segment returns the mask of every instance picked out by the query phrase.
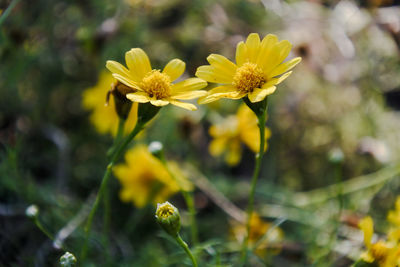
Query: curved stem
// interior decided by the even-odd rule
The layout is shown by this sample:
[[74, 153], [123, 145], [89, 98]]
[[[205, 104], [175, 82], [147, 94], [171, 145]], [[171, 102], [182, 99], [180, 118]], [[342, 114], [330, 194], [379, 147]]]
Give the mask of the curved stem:
[[182, 193], [189, 211], [191, 230], [191, 240], [193, 244], [191, 245], [196, 246], [198, 243], [198, 231], [196, 219], [196, 212], [194, 204], [194, 197], [192, 192], [182, 191]]
[[143, 129], [145, 123], [140, 123], [138, 122], [135, 127], [133, 131], [128, 135], [122, 143], [115, 151], [112, 156], [111, 160], [107, 167], [106, 171], [103, 177], [99, 190], [85, 226], [85, 238], [81, 254], [81, 262], [83, 262], [86, 257], [88, 239], [92, 224], [93, 219], [95, 214], [97, 210], [101, 199], [107, 187], [107, 184], [111, 175], [113, 166], [120, 157], [122, 153], [135, 136]]
[[251, 216], [253, 212], [254, 208], [254, 199], [256, 186], [260, 171], [262, 160], [264, 154], [265, 146], [265, 124], [267, 108], [266, 103], [263, 111], [257, 114], [256, 112], [260, 134], [260, 144], [259, 151], [256, 155], [256, 160], [255, 167], [252, 178], [248, 205], [246, 213], [247, 213], [246, 232], [246, 236], [243, 242], [241, 258], [241, 266], [244, 266], [247, 260], [248, 248], [250, 229]]
[[182, 239], [178, 233], [176, 237], [175, 238], [175, 239], [180, 246], [184, 249], [187, 255], [188, 255], [192, 262], [193, 267], [197, 267], [198, 266], [195, 258], [191, 252], [188, 246]]

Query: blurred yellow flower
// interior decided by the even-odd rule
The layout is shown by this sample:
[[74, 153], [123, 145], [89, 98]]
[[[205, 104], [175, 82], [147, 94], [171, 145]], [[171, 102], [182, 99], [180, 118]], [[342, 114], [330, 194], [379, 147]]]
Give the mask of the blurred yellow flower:
[[179, 169], [178, 165], [175, 163], [169, 166], [171, 170], [175, 175], [175, 179], [170, 175], [163, 163], [149, 152], [147, 147], [143, 145], [138, 145], [126, 152], [125, 157], [126, 163], [115, 166], [113, 170], [116, 177], [120, 182], [122, 186], [120, 193], [121, 200], [125, 202], [133, 202], [136, 207], [142, 207], [149, 203], [155, 204], [164, 202], [172, 195], [180, 190], [193, 190], [193, 185], [183, 175]]
[[[236, 115], [231, 115], [224, 119], [221, 123], [210, 126], [209, 133], [213, 138], [209, 146], [209, 151], [211, 155], [218, 156], [222, 154], [226, 151], [225, 156], [225, 160], [229, 165], [233, 166], [238, 164], [241, 158], [242, 151], [241, 144], [242, 142], [254, 152], [256, 153], [259, 151], [260, 141], [257, 116], [243, 103], [239, 108]], [[265, 130], [265, 139], [267, 140], [271, 135], [270, 131], [267, 127]], [[267, 143], [265, 143], [265, 151], [267, 148]]]
[[172, 82], [176, 80], [184, 73], [185, 67], [185, 63], [178, 59], [171, 60], [165, 67], [162, 72], [156, 69], [152, 69], [148, 56], [141, 48], [134, 48], [125, 53], [125, 58], [128, 69], [119, 63], [114, 61], [107, 61], [106, 67], [111, 71], [113, 76], [122, 83], [138, 91], [126, 95], [127, 98], [134, 102], [145, 103], [149, 102], [153, 105], [158, 106], [165, 106], [169, 103], [189, 110], [196, 110], [197, 108], [192, 104], [180, 101], [178, 100], [187, 100], [196, 98], [207, 94], [207, 92], [199, 89], [204, 88], [207, 84], [204, 80], [197, 78], [191, 78], [172, 84]]
[[395, 210], [393, 210], [389, 211], [387, 218], [390, 223], [398, 227], [400, 227], [400, 197], [397, 197], [397, 199], [395, 205]]
[[[277, 243], [280, 243], [283, 239], [283, 231], [278, 227], [271, 228], [270, 223], [265, 222], [261, 219], [257, 213], [253, 213], [250, 220], [250, 225], [249, 244], [253, 246], [257, 244], [256, 253], [259, 255], [264, 255], [268, 247], [269, 248], [277, 248]], [[240, 243], [242, 243], [246, 235], [246, 225], [244, 224], [233, 223], [233, 225], [230, 230], [234, 238]]]
[[[106, 72], [101, 72], [98, 83], [94, 87], [88, 88], [83, 92], [82, 97], [82, 104], [85, 109], [92, 111], [90, 118], [91, 123], [95, 126], [98, 132], [103, 133], [110, 133], [115, 136], [118, 128], [119, 118], [115, 109], [115, 104], [114, 97], [110, 97], [108, 105], [106, 103], [106, 99], [108, 91], [113, 87], [113, 84], [117, 82], [112, 76], [112, 75]], [[125, 124], [125, 133], [131, 132], [136, 123], [137, 119], [137, 111], [138, 105], [137, 103], [133, 103], [131, 110]]]
[[206, 59], [211, 65], [201, 66], [197, 69], [196, 76], [210, 82], [224, 84], [209, 91], [207, 95], [199, 99], [199, 104], [205, 104], [222, 98], [239, 99], [247, 96], [251, 102], [257, 102], [261, 101], [276, 90], [276, 86], [284, 80], [291, 74], [290, 70], [301, 61], [300, 57], [284, 62], [290, 51], [292, 46], [290, 42], [285, 40], [279, 42], [277, 36], [269, 33], [261, 42], [259, 35], [255, 33], [251, 33], [247, 38], [246, 42], [241, 42], [237, 45], [236, 52], [236, 64], [235, 64], [222, 55], [212, 54]]
[[386, 241], [382, 240], [372, 243], [373, 229], [373, 222], [372, 218], [368, 216], [362, 219], [359, 224], [360, 229], [364, 232], [364, 242], [367, 249], [361, 256], [362, 260], [369, 263], [377, 263], [381, 267], [393, 267], [400, 266], [400, 247], [398, 242], [393, 242], [390, 240]]

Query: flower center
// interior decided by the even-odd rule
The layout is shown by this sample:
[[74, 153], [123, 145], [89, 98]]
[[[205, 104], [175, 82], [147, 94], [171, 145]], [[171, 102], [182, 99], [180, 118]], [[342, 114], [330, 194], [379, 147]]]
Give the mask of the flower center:
[[374, 259], [380, 262], [384, 261], [387, 257], [389, 252], [389, 248], [381, 241], [379, 241], [371, 246], [371, 253]]
[[266, 81], [262, 69], [255, 64], [253, 63], [247, 62], [237, 69], [235, 74], [233, 78], [233, 85], [239, 89], [241, 91], [245, 93], [251, 92], [256, 88], [260, 88]]
[[147, 74], [146, 75], [143, 79], [140, 84], [140, 86], [150, 97], [154, 97], [157, 99], [162, 99], [167, 98], [170, 96], [171, 92], [171, 81], [169, 76], [163, 73], [162, 73], [158, 70], [153, 70]]
[[164, 203], [157, 209], [157, 213], [156, 215], [160, 218], [165, 218], [165, 219], [173, 215], [174, 211], [173, 207], [168, 203]]

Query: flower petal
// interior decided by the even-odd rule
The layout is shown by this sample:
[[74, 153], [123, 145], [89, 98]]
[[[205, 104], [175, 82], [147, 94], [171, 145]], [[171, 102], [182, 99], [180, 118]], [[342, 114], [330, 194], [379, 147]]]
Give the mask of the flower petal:
[[267, 75], [268, 78], [271, 78], [277, 76], [290, 70], [296, 66], [300, 61], [301, 63], [301, 57], [297, 57], [293, 59], [283, 63], [279, 65], [268, 74]]
[[112, 76], [118, 80], [119, 81], [128, 86], [138, 90], [142, 90], [139, 86], [134, 80], [130, 79], [129, 80], [129, 75], [128, 77], [113, 73]]
[[282, 82], [292, 74], [292, 71], [290, 71], [284, 74], [279, 77], [270, 79], [267, 83], [263, 84], [262, 88], [267, 88], [271, 86], [280, 84]]
[[200, 78], [209, 82], [220, 83], [229, 83], [233, 82], [233, 75], [229, 75], [216, 68], [213, 66], [206, 65], [204, 66], [199, 66], [197, 70], [195, 75]]
[[370, 248], [373, 234], [373, 221], [371, 217], [367, 216], [361, 220], [359, 224], [359, 228], [363, 231], [364, 237], [364, 242], [366, 247], [369, 248]]
[[247, 38], [246, 42], [248, 58], [250, 62], [255, 63], [255, 60], [259, 52], [260, 44], [260, 39], [258, 34], [256, 33], [251, 33]]
[[189, 110], [193, 111], [198, 109], [197, 108], [195, 105], [194, 105], [190, 103], [187, 103], [171, 99], [168, 101], [173, 105]]
[[207, 86], [207, 82], [202, 79], [198, 78], [190, 78], [172, 85], [172, 92], [175, 93], [189, 91], [193, 90], [197, 90], [203, 88]]
[[134, 48], [127, 52], [126, 51], [125, 57], [126, 63], [130, 71], [132, 76], [139, 81], [141, 81], [146, 74], [152, 70], [151, 65], [149, 59], [147, 55], [142, 49], [138, 48]]
[[256, 64], [261, 67], [264, 68], [266, 67], [266, 64], [268, 64], [268, 58], [271, 52], [273, 47], [278, 43], [278, 39], [276, 35], [270, 34], [268, 34], [268, 35], [264, 37], [260, 45], [260, 49], [256, 60]]
[[249, 100], [253, 103], [258, 102], [264, 100], [266, 96], [271, 94], [276, 90], [276, 86], [272, 86], [268, 88], [257, 88], [252, 91], [254, 92], [249, 93], [248, 96]]
[[236, 49], [236, 56], [235, 58], [237, 66], [239, 67], [241, 66], [248, 61], [247, 51], [247, 47], [245, 43], [242, 41], [238, 43]]
[[127, 96], [125, 97], [134, 102], [145, 103], [149, 102], [151, 99], [146, 93], [142, 92], [136, 92], [134, 93], [130, 93], [126, 95]]
[[179, 59], [174, 59], [170, 61], [169, 61], [167, 65], [164, 67], [163, 72], [164, 73], [168, 75], [171, 79], [171, 81], [175, 81], [178, 78], [184, 73], [185, 69], [185, 62]]
[[209, 149], [209, 153], [213, 156], [217, 156], [221, 155], [224, 151], [225, 150], [228, 139], [223, 137], [219, 137], [214, 139], [210, 142], [208, 149]]
[[237, 88], [231, 85], [222, 85], [224, 86], [220, 86], [216, 87], [209, 91], [207, 95], [203, 97], [199, 98], [198, 103], [201, 104], [206, 104], [217, 100], [221, 98], [239, 99], [246, 95], [246, 94], [241, 92], [237, 90]]
[[169, 104], [169, 101], [164, 100], [160, 99], [152, 99], [154, 100], [150, 100], [150, 103], [155, 106], [164, 106]]
[[130, 73], [128, 69], [127, 69], [121, 64], [115, 61], [109, 60], [106, 63], [106, 67], [110, 72], [121, 75], [121, 76], [130, 77]]
[[215, 67], [219, 71], [227, 74], [228, 75], [233, 77], [235, 74], [237, 67], [236, 65], [225, 57], [221, 55], [216, 54], [212, 54], [207, 57], [207, 61], [209, 62], [211, 66]]
[[172, 99], [178, 99], [185, 100], [192, 99], [200, 97], [207, 95], [207, 91], [199, 90], [196, 90], [192, 91], [187, 91], [178, 93], [171, 96]]
[[270, 54], [267, 59], [267, 64], [263, 67], [264, 71], [267, 75], [272, 70], [284, 60], [289, 54], [292, 46], [290, 42], [286, 40], [283, 40], [275, 45], [272, 49]]

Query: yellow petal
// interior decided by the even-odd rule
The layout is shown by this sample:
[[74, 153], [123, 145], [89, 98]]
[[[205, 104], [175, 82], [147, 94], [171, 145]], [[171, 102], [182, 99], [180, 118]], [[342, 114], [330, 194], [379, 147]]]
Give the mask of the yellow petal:
[[267, 96], [268, 91], [264, 89], [257, 88], [248, 94], [248, 96], [249, 100], [253, 103], [261, 101]]
[[175, 81], [178, 78], [184, 73], [185, 69], [185, 64], [182, 60], [178, 59], [173, 59], [166, 65], [163, 71], [163, 73], [168, 74], [171, 79], [171, 81]]
[[272, 49], [267, 59], [267, 64], [263, 68], [265, 73], [269, 73], [286, 58], [289, 54], [292, 46], [290, 42], [286, 40], [283, 40], [275, 45]]
[[169, 101], [158, 99], [154, 100], [150, 100], [150, 103], [155, 106], [164, 106], [169, 104]]
[[171, 98], [174, 99], [178, 99], [185, 100], [192, 99], [204, 96], [207, 94], [207, 91], [200, 90], [196, 90], [194, 91], [189, 91], [177, 93], [172, 95]]
[[121, 64], [115, 61], [108, 60], [106, 63], [106, 68], [113, 73], [121, 75], [121, 76], [130, 77], [130, 73], [128, 69], [127, 69]]
[[216, 54], [212, 54], [207, 57], [207, 60], [210, 64], [212, 66], [219, 71], [224, 73], [228, 75], [233, 77], [235, 74], [237, 67], [236, 65], [225, 57], [221, 55]]
[[359, 224], [359, 228], [363, 231], [364, 235], [364, 242], [366, 247], [369, 248], [370, 248], [373, 234], [373, 221], [371, 217], [369, 215], [361, 220]]
[[134, 102], [145, 103], [149, 102], [151, 99], [146, 93], [142, 92], [136, 92], [134, 93], [130, 93], [126, 95], [127, 96], [125, 97]]
[[206, 66], [199, 66], [197, 70], [195, 75], [200, 78], [209, 82], [220, 83], [232, 83], [233, 81], [233, 75], [230, 75], [213, 66], [209, 66], [205, 65]]
[[134, 48], [127, 52], [126, 51], [125, 57], [126, 63], [131, 73], [131, 75], [140, 81], [147, 73], [151, 71], [151, 65], [149, 59], [147, 55], [142, 49], [138, 48]]
[[118, 80], [122, 83], [128, 86], [138, 90], [141, 90], [139, 86], [134, 80], [129, 78], [129, 76], [121, 76], [123, 75], [113, 73], [112, 76]]
[[267, 79], [274, 77], [275, 77], [290, 70], [296, 66], [297, 64], [301, 62], [301, 58], [299, 57], [297, 57], [293, 59], [283, 63], [279, 65], [268, 74], [267, 75]]
[[239, 141], [232, 141], [234, 142], [230, 142], [227, 154], [226, 153], [225, 159], [228, 164], [228, 165], [233, 166], [237, 165], [239, 162], [241, 158], [242, 148], [241, 150], [241, 145]]
[[256, 60], [256, 64], [261, 67], [263, 68], [267, 66], [265, 65], [268, 64], [268, 58], [271, 52], [273, 47], [278, 43], [278, 39], [276, 35], [270, 34], [268, 34], [268, 35], [264, 37], [260, 45], [260, 50]]
[[250, 62], [255, 63], [255, 60], [258, 54], [260, 45], [260, 39], [258, 34], [256, 33], [251, 33], [247, 38], [246, 42], [248, 58]]
[[197, 108], [195, 105], [194, 105], [190, 103], [187, 103], [171, 99], [168, 101], [173, 105], [189, 110], [193, 111], [198, 109]]
[[247, 48], [246, 44], [242, 41], [238, 43], [236, 49], [236, 56], [235, 58], [237, 66], [239, 67], [241, 66], [248, 61], [247, 52]]
[[216, 138], [211, 141], [209, 145], [209, 151], [212, 156], [217, 156], [221, 155], [224, 151], [225, 150], [228, 139], [223, 137], [219, 137], [221, 138]]
[[230, 85], [222, 85], [224, 86], [219, 86], [214, 88], [210, 90], [206, 96], [199, 98], [198, 104], [204, 104], [212, 102], [217, 100], [221, 98], [226, 98], [237, 99], [242, 98], [245, 94], [242, 93], [237, 90], [234, 86]]
[[189, 91], [193, 90], [197, 90], [203, 88], [207, 86], [207, 82], [202, 79], [198, 78], [190, 78], [172, 85], [172, 92], [175, 93]]

